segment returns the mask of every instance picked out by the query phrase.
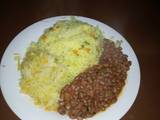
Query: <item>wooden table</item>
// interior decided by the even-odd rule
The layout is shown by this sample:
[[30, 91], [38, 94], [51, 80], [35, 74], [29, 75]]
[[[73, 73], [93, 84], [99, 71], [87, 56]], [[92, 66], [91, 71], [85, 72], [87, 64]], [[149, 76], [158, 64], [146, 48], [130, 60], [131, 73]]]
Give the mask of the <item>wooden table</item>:
[[[114, 0], [110, 1], [104, 0], [28, 0], [24, 1], [20, 0], [6, 0], [0, 3], [0, 11], [1, 15], [0, 22], [0, 59], [1, 59], [5, 49], [12, 39], [23, 29], [29, 25], [44, 18], [62, 15], [77, 15], [89, 17], [100, 21], [112, 27], [123, 35], [129, 42], [131, 44], [137, 55], [140, 63], [141, 71], [141, 85], [139, 93], [137, 98], [134, 104], [127, 114], [121, 120], [156, 120], [160, 119], [160, 109], [160, 97], [159, 93], [160, 79], [159, 75], [160, 73], [159, 66], [160, 68], [160, 37], [157, 35], [160, 35], [160, 13], [158, 3], [153, 1], [149, 2], [141, 0], [137, 1], [133, 0], [132, 1], [122, 0]], [[3, 120], [20, 120], [10, 109], [6, 103], [0, 91], [0, 119]]]

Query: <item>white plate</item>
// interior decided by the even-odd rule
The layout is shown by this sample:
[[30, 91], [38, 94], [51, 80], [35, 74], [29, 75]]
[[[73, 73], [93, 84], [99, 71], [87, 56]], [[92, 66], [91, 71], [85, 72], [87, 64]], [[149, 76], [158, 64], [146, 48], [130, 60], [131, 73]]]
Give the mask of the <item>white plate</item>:
[[[19, 53], [23, 58], [26, 51], [26, 49], [30, 44], [33, 41], [37, 41], [40, 36], [41, 35], [42, 35], [45, 29], [52, 26], [56, 21], [64, 19], [70, 19], [70, 16], [57, 16], [59, 17], [54, 17], [43, 20], [33, 24], [25, 29], [16, 36], [9, 45], [6, 50], [2, 58], [0, 69], [1, 90], [6, 101], [9, 106], [20, 119], [27, 120], [68, 120], [70, 119], [66, 116], [59, 115], [57, 112], [47, 112], [40, 108], [36, 107], [30, 97], [27, 96], [21, 93], [20, 94], [20, 89], [18, 84], [19, 82], [20, 74], [17, 70], [16, 61], [15, 63], [14, 57], [14, 53]], [[140, 71], [138, 61], [136, 56], [133, 50], [125, 38], [123, 37], [117, 32], [107, 25], [104, 24], [98, 21], [88, 18], [84, 17], [76, 16], [76, 18], [82, 21], [88, 22], [88, 23], [98, 27], [103, 31], [106, 38], [110, 38], [114, 41], [118, 40], [122, 40], [123, 42], [122, 44], [123, 52], [128, 55], [129, 60], [131, 60], [132, 64], [128, 74], [127, 82], [124, 88], [122, 93], [119, 98], [117, 102], [107, 109], [106, 111], [99, 113], [93, 117], [88, 119], [91, 120], [117, 120], [121, 118], [130, 108], [134, 101], [137, 95], [139, 89], [140, 81]]]

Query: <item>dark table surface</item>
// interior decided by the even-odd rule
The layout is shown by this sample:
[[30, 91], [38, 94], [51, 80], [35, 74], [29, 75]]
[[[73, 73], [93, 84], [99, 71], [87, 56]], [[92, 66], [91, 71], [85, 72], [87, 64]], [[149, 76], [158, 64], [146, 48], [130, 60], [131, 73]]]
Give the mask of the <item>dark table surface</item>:
[[[141, 69], [141, 84], [140, 88], [139, 93], [135, 102], [129, 111], [121, 120], [156, 120], [160, 119], [160, 109], [160, 97], [159, 93], [160, 77], [159, 78], [160, 70], [159, 71], [160, 63], [160, 25], [160, 15], [159, 6], [158, 2], [151, 0], [152, 1], [134, 0], [110, 0], [112, 1], [104, 0], [25, 0], [27, 1], [19, 0], [2, 0], [0, 3], [0, 59], [1, 59], [6, 47], [15, 36], [23, 29], [29, 25], [35, 22], [45, 18], [63, 15], [77, 15], [89, 17], [100, 21], [112, 27], [124, 36], [129, 42], [132, 46], [139, 60]], [[0, 91], [0, 119], [3, 120], [20, 120], [11, 110], [6, 103]]]

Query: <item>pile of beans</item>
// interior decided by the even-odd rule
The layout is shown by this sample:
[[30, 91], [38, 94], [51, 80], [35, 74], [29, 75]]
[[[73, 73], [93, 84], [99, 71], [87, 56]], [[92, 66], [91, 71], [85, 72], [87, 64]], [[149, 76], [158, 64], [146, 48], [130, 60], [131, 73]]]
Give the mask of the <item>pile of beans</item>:
[[[119, 69], [121, 69], [122, 70], [124, 74], [126, 74], [129, 69], [130, 65], [131, 65], [131, 61], [128, 61], [128, 56], [124, 54], [123, 55], [122, 48], [120, 46], [116, 46], [115, 43], [109, 40], [104, 40], [104, 47], [103, 45], [104, 50], [100, 59], [100, 63], [98, 64], [107, 64], [105, 63], [113, 64], [119, 67]], [[123, 75], [126, 76], [127, 76], [127, 75]]]
[[69, 115], [70, 118], [75, 119], [82, 120], [80, 119], [91, 117], [97, 113], [101, 111], [103, 111], [112, 104], [116, 102], [119, 94], [125, 84], [125, 81], [127, 77], [127, 71], [128, 71], [131, 64], [131, 62], [127, 60], [127, 55], [122, 54], [122, 48], [120, 47], [116, 47], [114, 42], [112, 42], [109, 40], [105, 40], [104, 43], [104, 50], [100, 59], [99, 64], [93, 66], [77, 76], [70, 85], [66, 85], [61, 91], [58, 112], [61, 114], [65, 114]]

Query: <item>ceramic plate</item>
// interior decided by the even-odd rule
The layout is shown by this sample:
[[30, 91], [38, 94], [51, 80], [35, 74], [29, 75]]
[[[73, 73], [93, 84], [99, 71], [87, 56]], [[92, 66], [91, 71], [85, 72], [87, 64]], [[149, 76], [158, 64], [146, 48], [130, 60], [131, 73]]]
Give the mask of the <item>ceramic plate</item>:
[[[54, 17], [42, 20], [33, 24], [22, 31], [13, 39], [7, 48], [2, 58], [0, 69], [0, 73], [1, 89], [4, 97], [7, 103], [12, 110], [20, 119], [25, 120], [69, 120], [69, 117], [60, 115], [56, 112], [47, 112], [42, 109], [35, 106], [33, 102], [30, 97], [21, 93], [20, 92], [19, 84], [20, 74], [18, 70], [17, 69], [16, 62], [14, 59], [14, 55], [15, 53], [19, 53], [22, 59], [24, 57], [26, 50], [26, 49], [30, 44], [33, 41], [37, 41], [38, 39], [43, 33], [45, 29], [50, 27], [56, 22], [59, 20], [70, 19], [70, 16], [57, 16], [59, 17]], [[140, 73], [139, 64], [136, 56], [133, 50], [125, 38], [123, 37], [117, 32], [113, 29], [107, 25], [100, 22], [99, 21], [84, 17], [76, 16], [75, 17], [79, 20], [84, 21], [95, 26], [97, 26], [102, 30], [105, 37], [114, 40], [112, 41], [122, 40], [123, 42], [122, 44], [123, 52], [128, 55], [128, 59], [132, 61], [132, 64], [128, 73], [126, 84], [117, 102], [111, 106], [103, 112], [98, 113], [98, 114], [91, 118], [88, 119], [91, 120], [117, 120], [121, 118], [130, 108], [134, 101], [137, 95], [139, 89], [140, 81]]]

